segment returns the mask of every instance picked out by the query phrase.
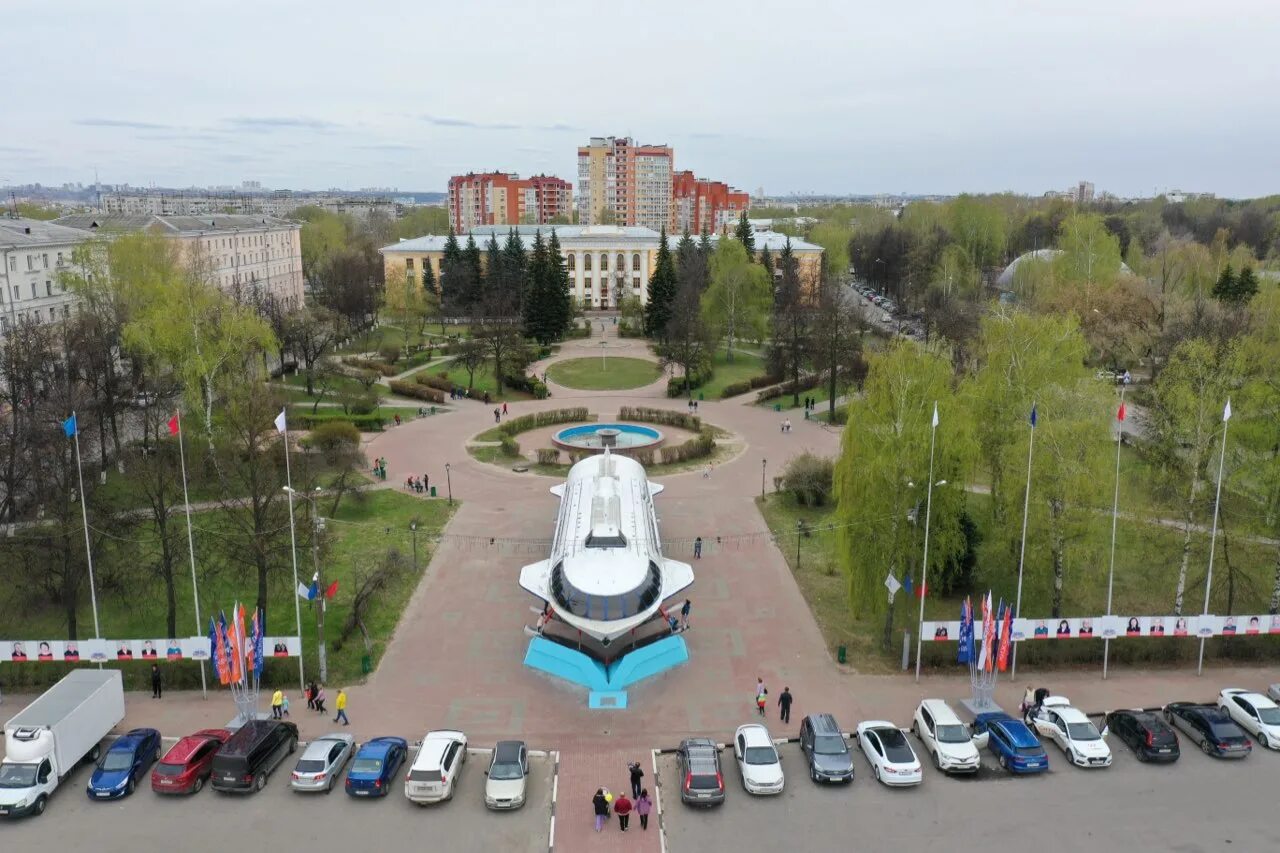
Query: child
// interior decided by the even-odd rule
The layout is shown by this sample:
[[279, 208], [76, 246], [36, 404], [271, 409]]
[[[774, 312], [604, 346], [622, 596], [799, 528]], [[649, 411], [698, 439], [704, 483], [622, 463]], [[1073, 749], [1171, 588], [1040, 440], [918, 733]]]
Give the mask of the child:
[[282, 716], [286, 718], [290, 716], [289, 711], [290, 704], [288, 695], [285, 693], [282, 698], [281, 710]]

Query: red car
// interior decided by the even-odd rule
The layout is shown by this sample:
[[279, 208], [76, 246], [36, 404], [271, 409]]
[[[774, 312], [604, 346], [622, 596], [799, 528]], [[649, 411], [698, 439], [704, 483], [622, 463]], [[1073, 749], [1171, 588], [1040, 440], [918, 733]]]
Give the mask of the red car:
[[224, 729], [210, 729], [196, 732], [179, 740], [160, 760], [154, 767], [151, 778], [153, 792], [160, 794], [193, 794], [199, 792], [210, 776], [213, 757], [221, 745], [231, 737], [232, 732]]

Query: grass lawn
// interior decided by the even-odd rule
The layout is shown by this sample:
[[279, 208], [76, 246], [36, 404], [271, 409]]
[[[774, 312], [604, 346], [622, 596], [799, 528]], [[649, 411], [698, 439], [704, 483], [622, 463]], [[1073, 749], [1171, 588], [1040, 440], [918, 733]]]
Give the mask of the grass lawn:
[[724, 350], [718, 349], [713, 358], [714, 375], [711, 380], [696, 390], [710, 400], [721, 399], [722, 390], [728, 385], [743, 382], [765, 373], [765, 363], [763, 357], [738, 351], [733, 352], [733, 361], [730, 362]]
[[[324, 396], [324, 401], [332, 401], [339, 395], [343, 393], [365, 393], [364, 387], [358, 380], [344, 376], [335, 376], [329, 380], [329, 390]], [[301, 401], [312, 401], [315, 397], [308, 397], [306, 393], [306, 379], [304, 375], [300, 374], [283, 377], [276, 381], [295, 389]], [[390, 389], [383, 385], [376, 383], [369, 388], [372, 392], [382, 396], [390, 395]]]
[[398, 326], [386, 324], [381, 325], [361, 333], [353, 338], [352, 344], [344, 349], [342, 354], [365, 352], [376, 352], [384, 346], [391, 344], [403, 348], [407, 342], [409, 346], [421, 345], [429, 338], [441, 343], [450, 338], [466, 337], [469, 333], [471, 327], [464, 325], [445, 324], [443, 334], [439, 323], [429, 323], [421, 336], [414, 330], [407, 331]]
[[582, 390], [622, 390], [647, 386], [662, 376], [661, 367], [655, 362], [641, 359], [622, 357], [611, 357], [604, 360], [593, 357], [585, 357], [558, 362], [548, 367], [547, 373], [550, 380], [566, 387]]
[[497, 391], [497, 383], [493, 373], [491, 362], [487, 361], [477, 368], [472, 379], [464, 367], [453, 362], [449, 362], [429, 368], [427, 372], [433, 375], [445, 374], [449, 380], [459, 387], [472, 389], [472, 397], [482, 399], [485, 392], [489, 393], [492, 399], [499, 402], [504, 401], [530, 400], [534, 398], [529, 393], [504, 386], [500, 395]]

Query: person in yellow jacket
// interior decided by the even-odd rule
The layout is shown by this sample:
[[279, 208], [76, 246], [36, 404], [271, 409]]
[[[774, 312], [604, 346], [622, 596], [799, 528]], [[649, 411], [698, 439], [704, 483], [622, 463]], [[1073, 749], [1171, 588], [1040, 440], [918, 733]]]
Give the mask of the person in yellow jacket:
[[271, 706], [273, 719], [282, 719], [283, 693], [281, 689], [276, 689], [272, 695]]
[[349, 721], [346, 714], [347, 700], [347, 696], [344, 689], [340, 688], [337, 694], [335, 702], [336, 714], [334, 722], [342, 721], [343, 725], [349, 725]]

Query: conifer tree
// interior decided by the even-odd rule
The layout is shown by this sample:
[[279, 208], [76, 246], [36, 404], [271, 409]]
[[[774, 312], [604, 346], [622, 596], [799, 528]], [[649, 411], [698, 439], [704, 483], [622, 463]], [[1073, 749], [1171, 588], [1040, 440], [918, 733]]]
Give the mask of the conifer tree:
[[463, 265], [465, 269], [465, 295], [463, 302], [470, 311], [480, 307], [484, 294], [484, 284], [481, 257], [481, 252], [473, 237], [470, 233], [463, 254]]
[[1249, 302], [1258, 293], [1258, 278], [1251, 267], [1244, 267], [1236, 278], [1235, 289], [1235, 300], [1241, 304]]
[[485, 282], [486, 286], [483, 300], [486, 307], [486, 312], [499, 311], [500, 307], [507, 301], [508, 289], [508, 278], [501, 249], [496, 239], [496, 234], [491, 234], [485, 248]]
[[1234, 301], [1237, 286], [1235, 274], [1230, 264], [1226, 264], [1212, 290], [1213, 297], [1221, 302]]
[[525, 334], [545, 345], [557, 338], [555, 296], [552, 290], [550, 279], [551, 273], [546, 245], [539, 230], [535, 235], [534, 245], [528, 268], [529, 285], [523, 313], [523, 321]]
[[462, 301], [464, 271], [462, 253], [455, 234], [450, 230], [442, 255], [440, 284], [442, 301], [448, 313], [455, 313], [460, 309]]
[[743, 245], [747, 250], [748, 256], [754, 259], [755, 254], [754, 245], [754, 234], [753, 229], [748, 219], [747, 212], [743, 210], [735, 230], [735, 236]]
[[527, 272], [528, 260], [522, 241], [513, 227], [509, 232], [503, 248], [504, 267], [512, 293], [509, 296], [511, 309], [511, 313], [522, 313], [529, 285]]
[[772, 255], [766, 243], [762, 248], [760, 254], [760, 262], [769, 275], [771, 281], [774, 274], [774, 264]]
[[660, 240], [655, 267], [650, 279], [648, 293], [648, 302], [645, 309], [645, 335], [661, 340], [666, 339], [666, 330], [671, 318], [677, 287], [677, 279], [674, 261], [669, 248], [665, 228], [660, 231]]
[[553, 339], [560, 339], [573, 323], [573, 300], [571, 283], [556, 231], [552, 229], [547, 251], [548, 291], [555, 308], [555, 335]]

